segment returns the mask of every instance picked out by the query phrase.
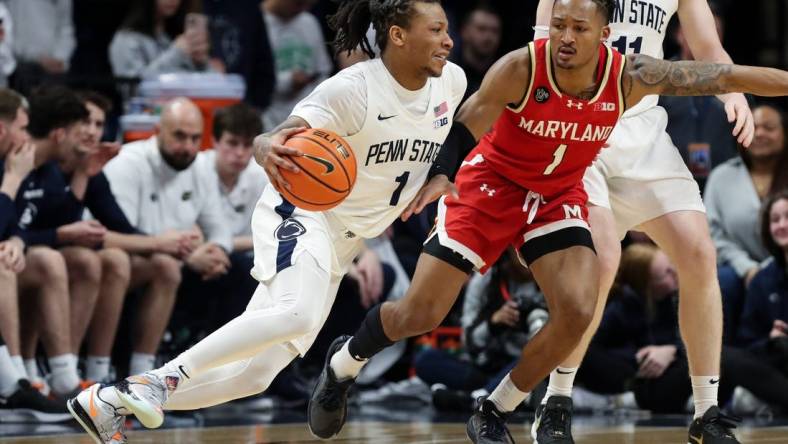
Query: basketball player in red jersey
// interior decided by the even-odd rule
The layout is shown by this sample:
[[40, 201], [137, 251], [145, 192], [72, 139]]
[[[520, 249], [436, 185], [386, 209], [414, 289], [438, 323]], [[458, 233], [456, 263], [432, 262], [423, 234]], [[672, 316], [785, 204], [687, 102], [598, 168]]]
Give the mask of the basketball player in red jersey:
[[[327, 439], [337, 434], [345, 421], [347, 391], [366, 360], [392, 342], [427, 332], [438, 326], [453, 305], [460, 290], [473, 268], [484, 272], [509, 244], [516, 247], [544, 292], [552, 317], [523, 350], [519, 363], [480, 406], [468, 423], [467, 433], [474, 443], [514, 443], [505, 425], [505, 417], [575, 348], [592, 318], [597, 296], [599, 273], [587, 221], [586, 194], [582, 186], [582, 176], [604, 144], [621, 114], [647, 95], [711, 95], [732, 92], [747, 92], [765, 96], [788, 95], [788, 73], [779, 70], [697, 62], [670, 62], [641, 55], [625, 57], [601, 44], [610, 34], [608, 23], [614, 6], [612, 0], [556, 0], [553, 10], [549, 40], [540, 40], [505, 56], [489, 70], [480, 89], [460, 110], [429, 181], [403, 217], [420, 210], [427, 201], [450, 190], [449, 181], [454, 168], [450, 153], [465, 152], [476, 144], [461, 166], [456, 180], [459, 196], [442, 198], [436, 229], [426, 243], [409, 291], [403, 299], [373, 307], [353, 338], [341, 337], [333, 343], [309, 405], [309, 426], [316, 435]], [[705, 444], [739, 443], [729, 429], [735, 425], [716, 408], [691, 424], [691, 435]], [[542, 420], [547, 421], [569, 406], [546, 405]]]

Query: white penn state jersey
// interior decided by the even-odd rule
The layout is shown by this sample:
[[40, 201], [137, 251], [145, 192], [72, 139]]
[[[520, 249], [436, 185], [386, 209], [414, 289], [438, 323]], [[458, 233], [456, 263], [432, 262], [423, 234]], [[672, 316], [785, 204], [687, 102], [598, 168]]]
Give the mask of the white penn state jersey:
[[[429, 170], [449, 132], [455, 112], [464, 93], [467, 84], [463, 70], [450, 62], [444, 67], [442, 76], [429, 78], [422, 92], [410, 92], [398, 85], [380, 59], [373, 59], [349, 67], [321, 84], [314, 92], [295, 107], [292, 114], [302, 118], [312, 127], [329, 129], [344, 137], [355, 153], [357, 164], [357, 179], [352, 192], [341, 204], [328, 212], [354, 234], [370, 239], [380, 234], [398, 217], [424, 184]], [[405, 105], [400, 98], [404, 95], [424, 98], [421, 106]], [[422, 112], [414, 112], [414, 108], [420, 108]]]
[[[677, 11], [679, 0], [615, 0], [615, 7], [610, 25], [611, 33], [607, 43], [622, 54], [643, 54], [660, 59], [664, 58], [663, 45], [669, 21]], [[625, 112], [624, 116], [637, 114], [658, 104], [658, 95], [651, 95], [645, 97], [636, 105]]]

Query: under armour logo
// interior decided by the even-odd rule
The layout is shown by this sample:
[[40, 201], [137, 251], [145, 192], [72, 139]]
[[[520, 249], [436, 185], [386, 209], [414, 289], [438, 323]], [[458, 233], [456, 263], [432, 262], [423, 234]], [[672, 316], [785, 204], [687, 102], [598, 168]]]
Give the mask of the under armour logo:
[[568, 108], [575, 108], [579, 110], [581, 110], [583, 107], [583, 103], [581, 102], [576, 102], [572, 100], [568, 100], [566, 103]]
[[493, 197], [496, 191], [497, 190], [489, 188], [487, 184], [483, 184], [480, 188], [481, 191], [486, 192], [487, 192], [488, 196]]

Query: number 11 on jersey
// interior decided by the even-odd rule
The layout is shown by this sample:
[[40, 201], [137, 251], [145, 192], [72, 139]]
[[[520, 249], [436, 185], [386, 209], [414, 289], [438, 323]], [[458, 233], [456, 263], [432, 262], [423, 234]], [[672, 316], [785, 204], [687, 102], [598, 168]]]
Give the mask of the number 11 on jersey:
[[543, 175], [549, 175], [553, 173], [555, 169], [559, 166], [563, 159], [567, 148], [567, 144], [560, 144], [554, 152], [553, 156], [554, 158], [552, 163], [545, 168]]

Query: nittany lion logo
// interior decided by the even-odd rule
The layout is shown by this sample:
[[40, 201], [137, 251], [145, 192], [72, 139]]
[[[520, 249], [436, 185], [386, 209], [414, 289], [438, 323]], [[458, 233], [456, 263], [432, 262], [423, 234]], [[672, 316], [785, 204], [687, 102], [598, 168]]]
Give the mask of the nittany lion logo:
[[543, 87], [539, 87], [535, 92], [534, 97], [537, 103], [542, 103], [546, 102], [549, 98], [550, 94], [547, 88]]
[[288, 218], [283, 221], [276, 229], [274, 233], [276, 238], [280, 241], [286, 241], [294, 239], [304, 234], [306, 231], [305, 227], [298, 221], [292, 218]]

